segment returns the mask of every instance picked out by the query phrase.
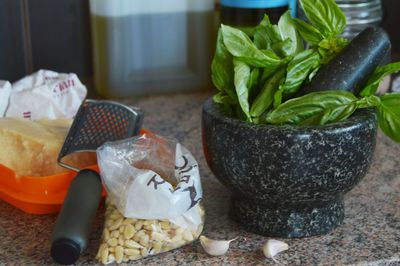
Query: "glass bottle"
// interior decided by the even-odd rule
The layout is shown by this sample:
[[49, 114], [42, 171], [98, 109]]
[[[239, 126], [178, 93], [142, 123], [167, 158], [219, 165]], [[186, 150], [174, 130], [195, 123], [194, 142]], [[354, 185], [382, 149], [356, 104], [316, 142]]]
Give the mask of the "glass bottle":
[[209, 70], [215, 43], [214, 0], [90, 0], [95, 86], [97, 93], [106, 98], [119, 98], [168, 92], [199, 90], [209, 90], [212, 86]]
[[289, 0], [220, 0], [221, 10], [221, 22], [227, 25], [244, 28], [256, 26], [263, 18], [265, 13], [268, 15], [272, 23], [277, 23], [281, 15], [288, 10], [289, 6]]

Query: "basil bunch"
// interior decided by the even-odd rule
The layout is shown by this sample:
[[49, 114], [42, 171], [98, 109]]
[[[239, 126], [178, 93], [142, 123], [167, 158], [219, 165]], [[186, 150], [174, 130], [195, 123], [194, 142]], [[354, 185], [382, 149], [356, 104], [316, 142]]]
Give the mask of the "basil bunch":
[[[380, 83], [386, 76], [400, 71], [400, 62], [391, 64], [377, 68], [368, 80], [367, 84], [358, 97], [350, 92], [338, 90], [330, 90], [312, 93], [296, 98], [292, 98], [301, 86], [311, 81], [321, 66], [327, 63], [347, 45], [348, 41], [340, 37], [346, 25], [346, 18], [334, 0], [299, 0], [309, 23], [298, 19], [293, 19], [287, 11], [281, 18], [276, 26], [271, 24], [267, 15], [258, 26], [243, 31], [222, 24], [218, 34], [216, 50], [212, 65], [212, 80], [219, 92], [213, 97], [214, 102], [221, 104], [228, 115], [254, 123], [266, 123], [280, 125], [284, 124], [295, 125], [322, 125], [344, 120], [353, 114], [358, 108], [376, 108], [378, 113], [378, 122], [384, 133], [396, 141], [400, 143], [400, 94], [387, 94], [379, 97], [374, 95]], [[308, 45], [309, 49], [304, 49], [304, 40]]]
[[[272, 25], [267, 15], [258, 26], [243, 31], [222, 24], [218, 34], [216, 52], [211, 66], [213, 83], [219, 92], [214, 96], [214, 101], [223, 105], [227, 114], [255, 123], [265, 122], [265, 116], [272, 109], [276, 108], [284, 101], [291, 98], [305, 82], [309, 82], [317, 72], [321, 65], [326, 63], [346, 45], [347, 41], [339, 37], [343, 31], [346, 24], [345, 16], [338, 7], [334, 0], [301, 0], [300, 2], [311, 24], [291, 17], [289, 11], [282, 15], [277, 25]], [[311, 46], [305, 51], [303, 44], [303, 38]]]

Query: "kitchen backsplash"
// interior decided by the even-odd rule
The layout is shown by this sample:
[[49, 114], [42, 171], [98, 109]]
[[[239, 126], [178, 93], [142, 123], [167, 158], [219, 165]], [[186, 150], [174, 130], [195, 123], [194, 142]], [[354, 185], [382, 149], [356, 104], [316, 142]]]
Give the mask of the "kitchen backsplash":
[[23, 30], [22, 10], [23, 8], [21, 0], [0, 0], [0, 79], [14, 80], [24, 75], [27, 71], [25, 44], [24, 42], [25, 38]]
[[13, 81], [25, 75], [41, 69], [49, 69], [61, 72], [73, 72], [82, 77], [89, 77], [92, 73], [89, 6], [88, 0], [0, 0], [0, 79]]

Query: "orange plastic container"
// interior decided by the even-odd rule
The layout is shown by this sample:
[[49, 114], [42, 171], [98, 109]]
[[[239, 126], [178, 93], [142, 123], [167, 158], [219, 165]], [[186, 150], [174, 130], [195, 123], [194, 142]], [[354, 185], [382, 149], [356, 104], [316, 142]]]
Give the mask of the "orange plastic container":
[[[0, 198], [12, 205], [27, 213], [36, 214], [42, 214], [55, 213], [59, 211], [62, 205], [70, 183], [77, 173], [73, 171], [68, 171], [49, 176], [34, 177], [30, 176], [17, 176], [14, 171], [0, 164]], [[98, 170], [97, 166], [92, 166], [91, 169]]]
[[[76, 172], [72, 171], [67, 171], [54, 175], [37, 177], [39, 176], [17, 176], [15, 172], [1, 164], [0, 165], [0, 198], [19, 209], [27, 213], [34, 214], [46, 214], [59, 212], [63, 203], [71, 181], [76, 176]], [[88, 168], [98, 171], [99, 170], [97, 166], [92, 166]], [[141, 130], [141, 134], [150, 133], [145, 130]], [[103, 188], [103, 196], [106, 194]]]

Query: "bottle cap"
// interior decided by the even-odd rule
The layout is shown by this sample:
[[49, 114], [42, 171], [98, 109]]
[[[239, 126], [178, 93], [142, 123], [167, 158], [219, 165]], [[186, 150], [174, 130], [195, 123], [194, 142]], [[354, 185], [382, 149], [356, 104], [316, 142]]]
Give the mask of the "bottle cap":
[[56, 262], [63, 265], [69, 265], [75, 263], [79, 258], [81, 251], [80, 247], [75, 241], [68, 239], [58, 239], [52, 243], [51, 250], [51, 255], [55, 262]]
[[274, 8], [278, 7], [287, 6], [289, 5], [289, 0], [220, 0], [220, 4], [223, 6], [239, 8]]

